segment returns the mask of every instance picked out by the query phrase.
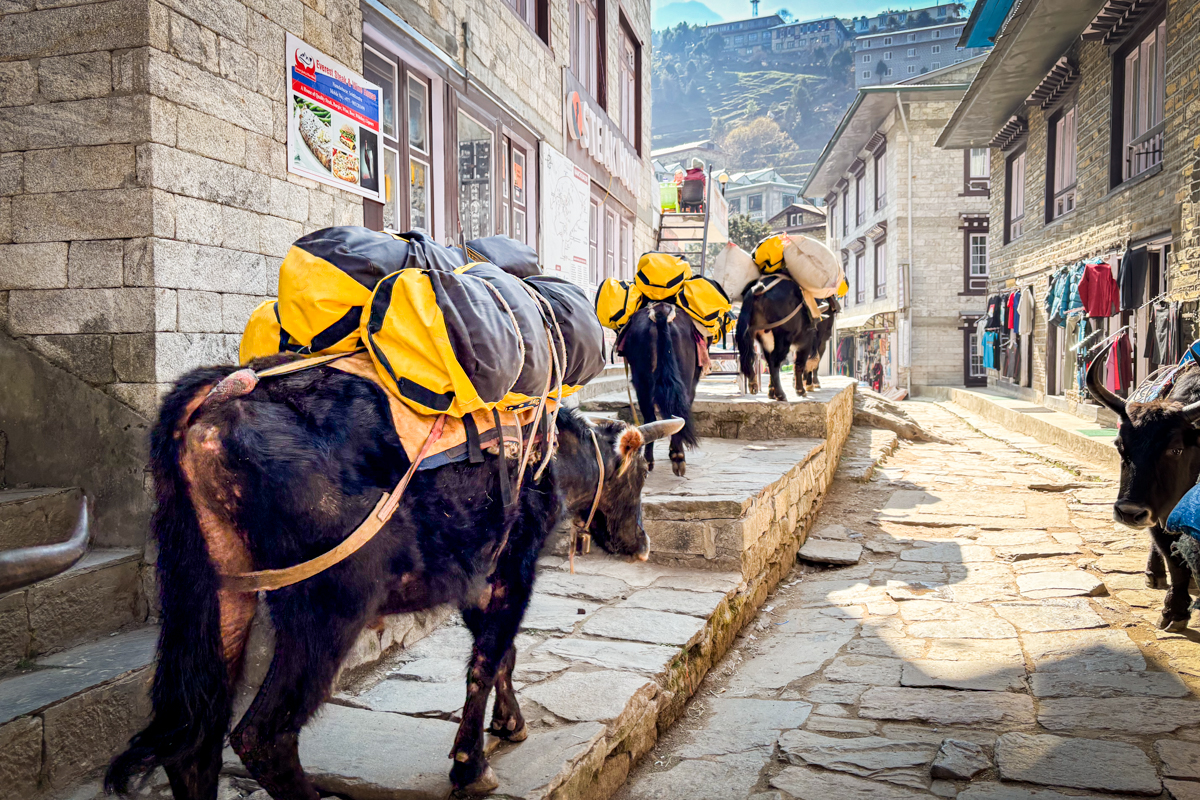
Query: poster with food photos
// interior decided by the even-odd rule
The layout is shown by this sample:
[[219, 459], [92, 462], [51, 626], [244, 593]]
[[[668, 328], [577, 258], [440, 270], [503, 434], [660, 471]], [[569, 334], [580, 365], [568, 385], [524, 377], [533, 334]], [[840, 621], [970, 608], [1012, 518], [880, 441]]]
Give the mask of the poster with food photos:
[[383, 198], [382, 160], [380, 150], [381, 88], [293, 35], [288, 33], [286, 43], [288, 78], [288, 171], [381, 202]]

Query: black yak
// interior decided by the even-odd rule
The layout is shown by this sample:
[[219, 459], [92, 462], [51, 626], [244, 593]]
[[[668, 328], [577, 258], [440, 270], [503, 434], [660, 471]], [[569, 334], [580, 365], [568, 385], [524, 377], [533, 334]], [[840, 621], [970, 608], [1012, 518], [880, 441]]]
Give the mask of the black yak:
[[[638, 310], [630, 319], [621, 336], [620, 350], [629, 365], [632, 385], [636, 394], [642, 420], [646, 422], [672, 417], [684, 420], [683, 427], [670, 438], [669, 456], [674, 474], [684, 477], [686, 470], [684, 445], [695, 446], [697, 442], [692, 421], [691, 409], [701, 372], [699, 354], [700, 336], [690, 316], [673, 303], [654, 302]], [[648, 469], [654, 469], [653, 442], [645, 444], [645, 457]]]
[[783, 276], [768, 276], [752, 283], [744, 291], [735, 334], [741, 374], [747, 378], [750, 392], [755, 395], [759, 390], [759, 376], [755, 364], [756, 343], [761, 347], [767, 362], [770, 376], [769, 399], [786, 401], [779, 370], [791, 352], [795, 351], [794, 379], [796, 392], [803, 397], [807, 389], [817, 385], [815, 375], [819, 360], [832, 333], [834, 315], [840, 308], [833, 297], [825, 301], [827, 309], [821, 320], [815, 320], [805, 303], [799, 285]]
[[[180, 379], [165, 399], [150, 444], [157, 505], [154, 517], [162, 616], [150, 722], [111, 763], [105, 781], [108, 792], [126, 793], [134, 776], [164, 767], [176, 800], [214, 800], [235, 687], [258, 596], [222, 584], [222, 575], [288, 567], [326, 553], [354, 531], [411, 465], [392, 424], [385, 390], [369, 381], [326, 366], [263, 380], [248, 393], [235, 391], [220, 402], [204, 402], [210, 391], [234, 371], [233, 367], [196, 369]], [[363, 628], [382, 615], [455, 603], [476, 640], [467, 672], [466, 704], [452, 753], [451, 782], [467, 792], [487, 792], [498, 783], [483, 754], [484, 716], [489, 693], [498, 692], [489, 730], [502, 738], [520, 742], [527, 734], [510, 679], [516, 656], [513, 642], [531, 594], [539, 551], [565, 511], [579, 519], [590, 512], [603, 460], [604, 485], [591, 533], [611, 553], [646, 558], [649, 544], [641, 524], [640, 494], [647, 469], [639, 454], [644, 442], [674, 430], [677, 420], [636, 429], [616, 421], [593, 424], [565, 407], [557, 414], [558, 453], [538, 481], [533, 463], [507, 505], [503, 486], [517, 462], [496, 453], [415, 472], [393, 516], [373, 538], [347, 559], [298, 583], [264, 593], [276, 634], [275, 654], [259, 693], [227, 739], [253, 777], [277, 800], [318, 800], [298, 760], [298, 734], [330, 692], [337, 670]], [[252, 364], [258, 369], [289, 359], [278, 355]]]
[[[1195, 485], [1200, 471], [1200, 370], [1190, 369], [1180, 374], [1164, 398], [1146, 402], [1127, 402], [1107, 389], [1100, 373], [1104, 359], [1097, 356], [1087, 370], [1087, 385], [1092, 396], [1119, 416], [1120, 422], [1115, 443], [1121, 458], [1119, 490], [1113, 508], [1114, 520], [1130, 527], [1148, 529], [1152, 545], [1146, 568], [1147, 583], [1153, 588], [1168, 588], [1158, 626], [1170, 632], [1186, 629], [1190, 618], [1189, 570], [1184, 560], [1170, 551], [1176, 537], [1166, 532], [1163, 527], [1170, 513], [1186, 492]], [[1165, 584], [1164, 561], [1170, 577], [1169, 589]]]

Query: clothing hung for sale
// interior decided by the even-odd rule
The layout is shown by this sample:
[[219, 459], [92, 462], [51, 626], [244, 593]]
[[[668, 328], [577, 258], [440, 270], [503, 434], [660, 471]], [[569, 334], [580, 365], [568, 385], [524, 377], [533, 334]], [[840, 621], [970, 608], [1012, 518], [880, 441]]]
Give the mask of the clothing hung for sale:
[[1077, 291], [1082, 305], [1088, 317], [1097, 318], [1108, 318], [1117, 313], [1119, 305], [1119, 290], [1108, 262], [1096, 259], [1085, 264]]
[[1120, 295], [1120, 310], [1134, 310], [1138, 308], [1145, 291], [1149, 260], [1147, 253], [1147, 248], [1127, 249], [1121, 260], [1117, 278]]

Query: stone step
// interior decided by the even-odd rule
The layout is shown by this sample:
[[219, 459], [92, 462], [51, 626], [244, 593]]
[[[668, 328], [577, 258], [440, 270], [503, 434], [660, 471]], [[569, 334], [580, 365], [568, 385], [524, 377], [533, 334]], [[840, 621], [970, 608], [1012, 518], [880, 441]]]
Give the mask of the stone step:
[[60, 542], [68, 539], [78, 516], [82, 492], [76, 488], [36, 488], [32, 489], [0, 489], [0, 551]]
[[132, 549], [96, 549], [91, 551], [76, 565], [62, 574], [0, 597], [0, 673], [16, 668], [23, 662], [48, 654], [59, 652], [117, 631], [143, 624], [148, 614], [142, 585], [143, 575], [141, 551]]
[[[729, 439], [770, 440], [781, 438], [825, 438], [833, 427], [848, 427], [853, 414], [853, 380], [838, 376], [822, 377], [823, 388], [810, 392], [802, 398], [796, 394], [789, 379], [783, 381], [787, 401], [768, 400], [765, 386], [757, 396], [738, 392], [736, 376], [709, 376], [700, 380], [692, 407], [693, 418], [698, 436]], [[623, 390], [594, 396], [580, 404], [582, 410], [595, 412], [617, 412], [624, 418], [628, 413], [628, 398]], [[832, 415], [849, 414], [846, 421], [834, 420]]]
[[94, 774], [127, 744], [129, 737], [144, 725], [149, 715], [149, 687], [158, 628], [146, 626], [111, 635], [34, 661], [25, 671], [0, 679], [0, 794], [6, 797], [27, 798], [66, 791], [81, 780]]
[[628, 395], [626, 391], [627, 381], [622, 367], [618, 365], [615, 369], [610, 366], [599, 376], [583, 386], [567, 399], [567, 405], [577, 407], [600, 396], [618, 395], [625, 398], [626, 405], [628, 405]]

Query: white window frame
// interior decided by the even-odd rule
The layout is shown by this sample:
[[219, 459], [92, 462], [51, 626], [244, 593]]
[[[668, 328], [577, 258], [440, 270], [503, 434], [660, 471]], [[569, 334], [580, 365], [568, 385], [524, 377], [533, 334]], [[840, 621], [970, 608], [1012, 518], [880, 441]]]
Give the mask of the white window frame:
[[1063, 111], [1055, 123], [1054, 169], [1052, 179], [1053, 202], [1051, 211], [1053, 220], [1073, 210], [1076, 206], [1077, 164], [1077, 108], [1073, 106]]
[[969, 233], [969, 256], [968, 277], [973, 278], [986, 278], [988, 274], [988, 233]]

